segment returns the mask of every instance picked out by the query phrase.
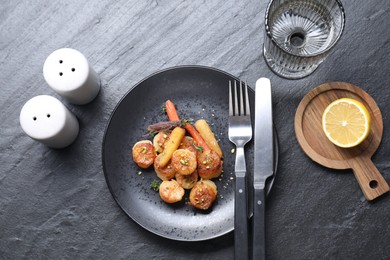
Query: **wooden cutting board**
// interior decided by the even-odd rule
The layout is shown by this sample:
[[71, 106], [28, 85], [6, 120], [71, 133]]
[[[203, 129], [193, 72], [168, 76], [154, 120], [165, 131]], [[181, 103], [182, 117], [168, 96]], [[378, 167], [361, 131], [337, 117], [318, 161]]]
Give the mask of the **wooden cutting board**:
[[[373, 98], [360, 88], [352, 84], [343, 82], [332, 82], [320, 85], [308, 93], [301, 101], [297, 109], [295, 117], [295, 132], [299, 143], [304, 152], [314, 161], [326, 167], [337, 169], [352, 169], [359, 184], [367, 200], [372, 200], [389, 191], [389, 185], [372, 162], [371, 157], [379, 146], [383, 132], [383, 122], [380, 110]], [[358, 146], [351, 148], [340, 148], [329, 141], [322, 130], [322, 115], [326, 107], [335, 100], [347, 97], [360, 101], [365, 105], [371, 116], [371, 130], [369, 136]]]

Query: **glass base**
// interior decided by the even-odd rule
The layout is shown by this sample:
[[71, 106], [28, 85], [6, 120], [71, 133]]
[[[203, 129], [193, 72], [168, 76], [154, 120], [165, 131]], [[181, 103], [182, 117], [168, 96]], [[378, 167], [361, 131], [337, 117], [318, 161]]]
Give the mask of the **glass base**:
[[263, 52], [265, 60], [270, 69], [277, 75], [284, 78], [289, 79], [298, 79], [303, 78], [309, 75], [315, 71], [320, 63], [315, 64], [307, 67], [304, 69], [295, 70], [288, 67], [283, 66], [283, 63], [277, 63], [272, 56], [269, 55], [265, 48], [263, 48]]

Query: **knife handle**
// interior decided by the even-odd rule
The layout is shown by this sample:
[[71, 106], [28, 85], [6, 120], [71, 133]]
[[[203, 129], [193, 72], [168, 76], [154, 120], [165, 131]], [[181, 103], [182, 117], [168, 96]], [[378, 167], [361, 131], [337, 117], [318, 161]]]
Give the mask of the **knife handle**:
[[249, 247], [248, 240], [248, 227], [247, 204], [247, 194], [246, 181], [245, 174], [242, 176], [236, 176], [235, 185], [235, 227], [234, 232], [235, 254], [235, 260], [244, 259], [249, 259], [248, 245]]
[[259, 260], [263, 260], [266, 258], [265, 251], [265, 193], [264, 189], [258, 189], [254, 188], [253, 215], [253, 239], [252, 243], [253, 253], [253, 259]]

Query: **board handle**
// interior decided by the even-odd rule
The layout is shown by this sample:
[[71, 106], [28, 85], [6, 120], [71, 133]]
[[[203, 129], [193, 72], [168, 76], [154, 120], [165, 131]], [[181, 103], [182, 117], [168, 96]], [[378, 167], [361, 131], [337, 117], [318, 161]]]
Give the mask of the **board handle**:
[[370, 201], [380, 196], [389, 191], [389, 185], [374, 164], [370, 158], [366, 157], [358, 157], [354, 159], [352, 167], [353, 171], [358, 182], [363, 192], [366, 199]]

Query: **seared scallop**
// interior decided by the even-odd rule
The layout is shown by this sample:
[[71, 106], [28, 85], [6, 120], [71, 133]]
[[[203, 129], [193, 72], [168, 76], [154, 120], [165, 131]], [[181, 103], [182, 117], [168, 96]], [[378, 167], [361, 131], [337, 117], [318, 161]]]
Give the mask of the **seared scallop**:
[[177, 181], [173, 179], [169, 181], [164, 181], [160, 184], [159, 189], [159, 193], [162, 200], [168, 203], [174, 203], [182, 200], [183, 197], [185, 192], [183, 188], [176, 182]]
[[176, 181], [185, 189], [189, 189], [193, 188], [198, 179], [198, 174], [196, 170], [191, 174], [189, 175], [183, 175], [179, 173], [176, 173], [175, 176]]
[[169, 180], [175, 177], [175, 175], [176, 171], [171, 162], [170, 160], [167, 165], [163, 166], [160, 165], [160, 162], [161, 154], [158, 154], [154, 161], [154, 168], [157, 175], [161, 180]]
[[191, 190], [189, 198], [190, 200], [190, 204], [195, 207], [199, 209], [206, 210], [212, 205], [215, 200], [217, 196], [217, 188], [214, 182], [210, 180], [199, 180]]
[[187, 149], [191, 151], [197, 156], [198, 151], [197, 150], [195, 147], [197, 146], [197, 144], [192, 137], [188, 136], [185, 136], [179, 146], [178, 149]]
[[215, 151], [211, 150], [206, 150], [201, 153], [199, 153], [197, 160], [198, 164], [198, 168], [197, 166], [199, 176], [204, 179], [210, 179], [215, 178], [220, 176], [222, 172], [222, 161], [218, 154]]
[[143, 168], [147, 168], [153, 164], [156, 157], [156, 154], [155, 149], [151, 141], [147, 140], [143, 140], [138, 142], [133, 146], [132, 151], [132, 156], [134, 161], [139, 167]]
[[170, 134], [170, 132], [160, 132], [154, 136], [153, 140], [153, 144], [157, 153], [162, 153], [164, 149], [165, 143], [167, 141]]
[[189, 150], [185, 149], [177, 149], [173, 154], [171, 159], [172, 163], [173, 166], [178, 173], [185, 175], [189, 175], [195, 171], [197, 166], [197, 160], [195, 154]]

